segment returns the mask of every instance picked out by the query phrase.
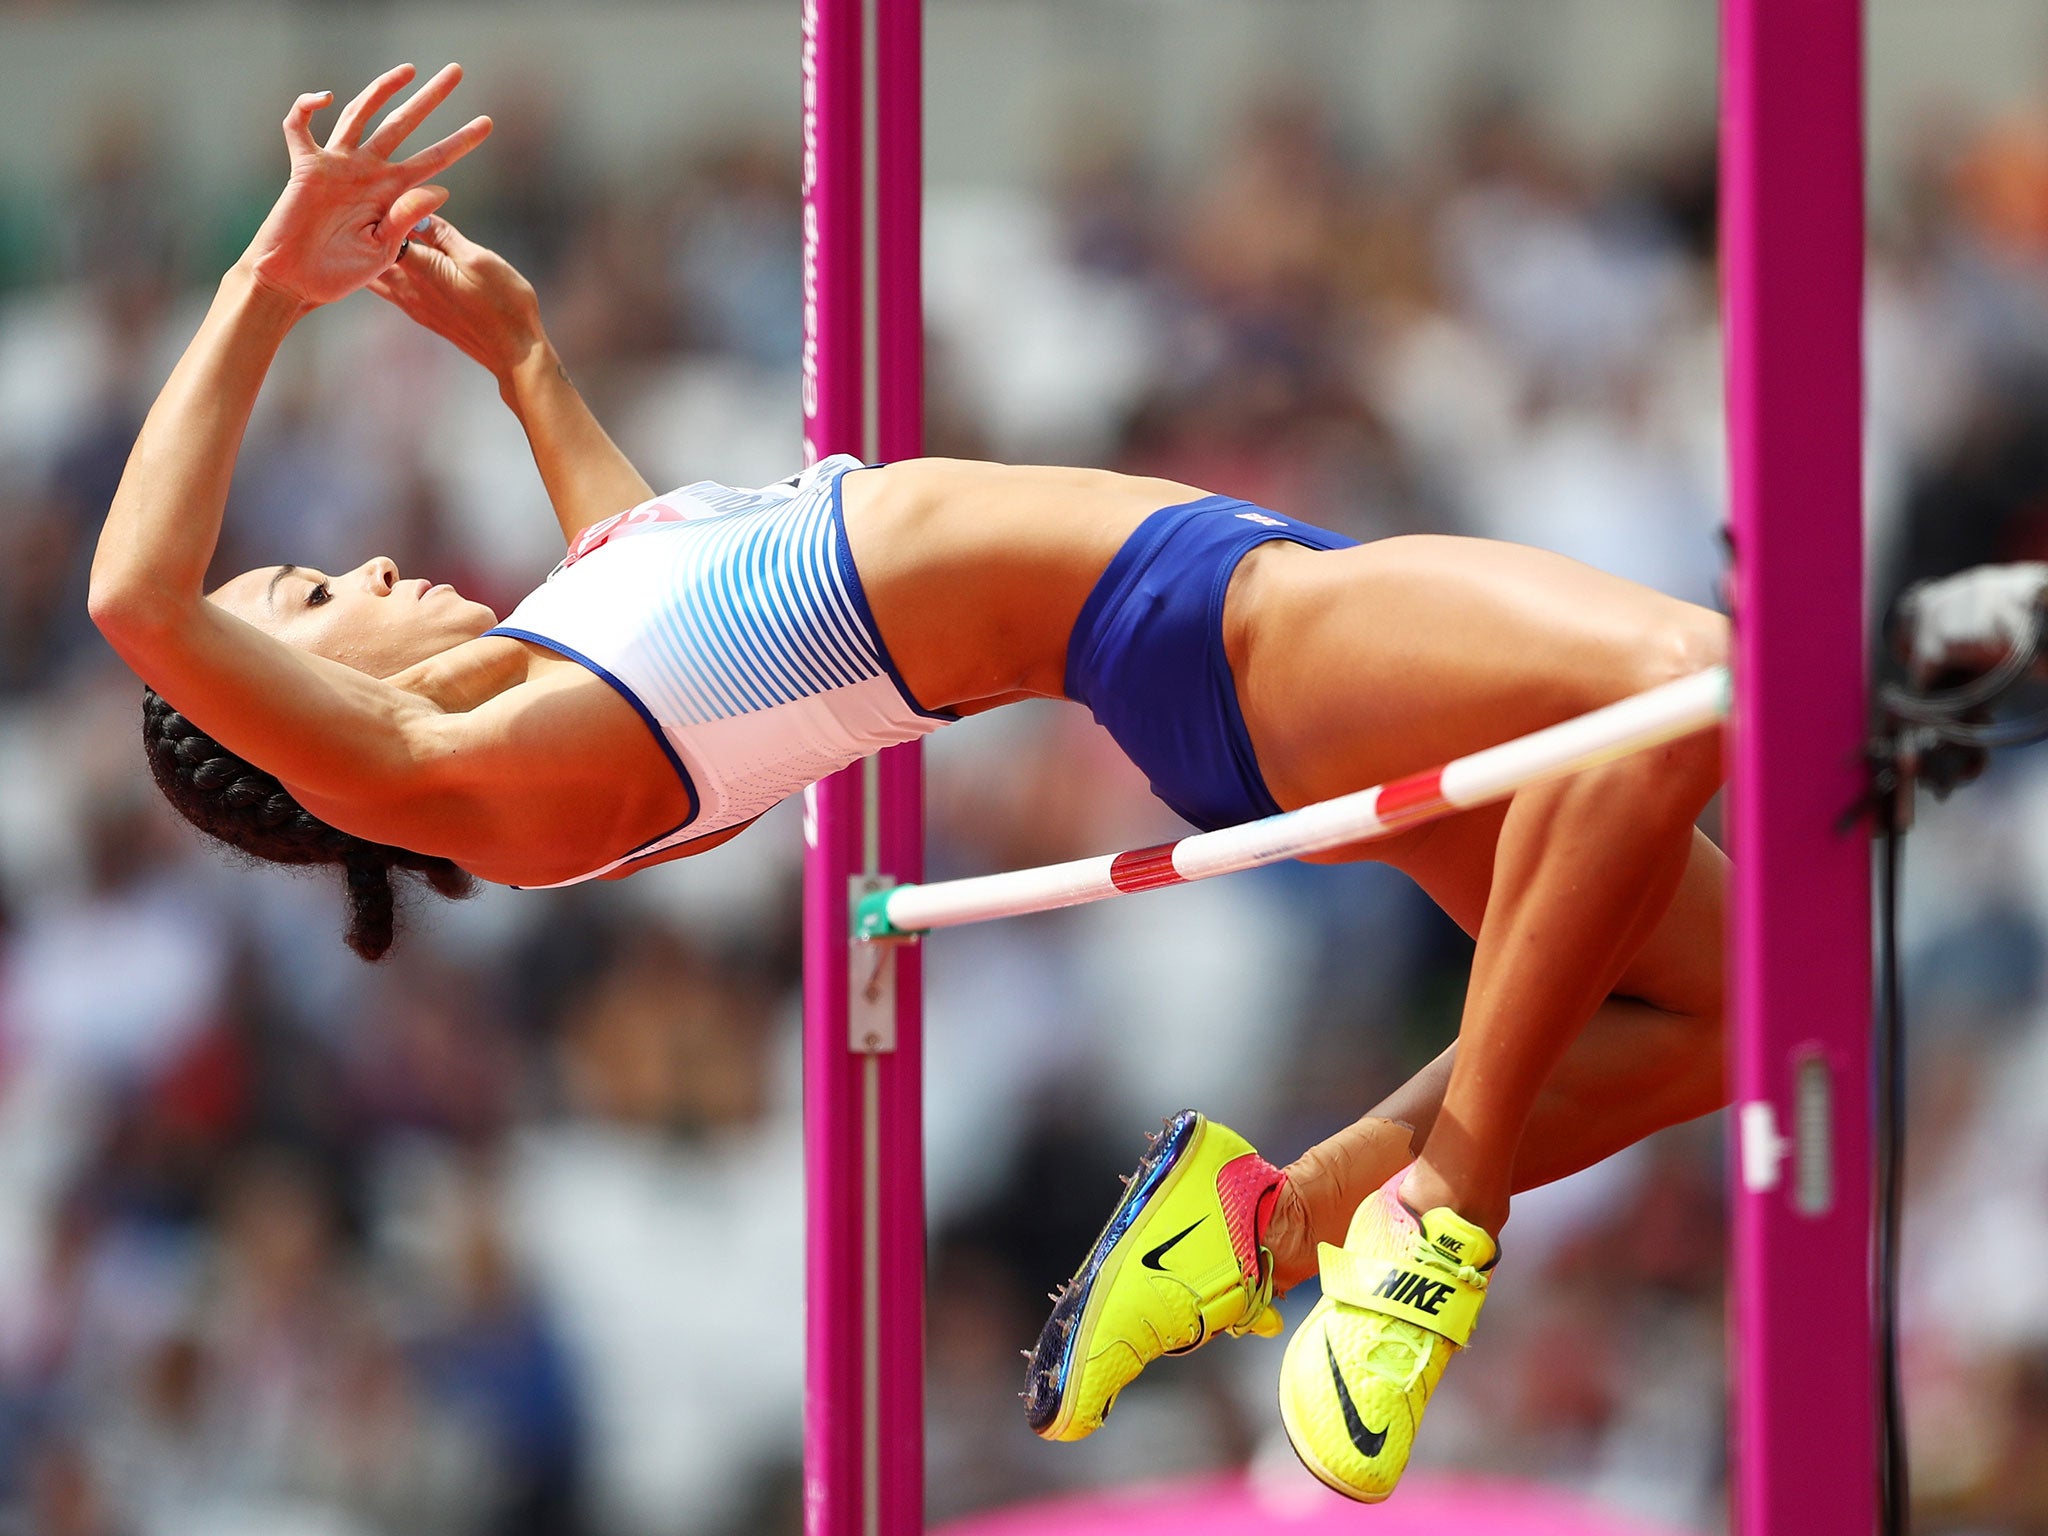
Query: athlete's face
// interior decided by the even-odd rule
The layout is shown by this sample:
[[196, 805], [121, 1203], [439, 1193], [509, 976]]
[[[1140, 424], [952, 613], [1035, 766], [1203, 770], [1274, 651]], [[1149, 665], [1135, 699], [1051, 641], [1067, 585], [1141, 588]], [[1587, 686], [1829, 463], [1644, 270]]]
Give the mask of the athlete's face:
[[484, 633], [498, 621], [487, 606], [464, 598], [450, 585], [435, 585], [422, 578], [402, 579], [393, 561], [379, 556], [346, 573], [329, 575], [313, 568], [290, 565], [265, 567], [237, 575], [210, 595], [224, 608], [285, 642], [378, 677], [388, 677]]

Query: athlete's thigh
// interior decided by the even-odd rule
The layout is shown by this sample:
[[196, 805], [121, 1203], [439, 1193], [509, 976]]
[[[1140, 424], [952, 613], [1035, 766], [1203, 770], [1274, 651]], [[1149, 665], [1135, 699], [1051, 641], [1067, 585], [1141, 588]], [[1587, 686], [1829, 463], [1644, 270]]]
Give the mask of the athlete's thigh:
[[[1718, 1018], [1723, 1008], [1725, 895], [1728, 864], [1725, 854], [1702, 832], [1694, 828], [1687, 865], [1669, 906], [1619, 979], [1614, 993], [1679, 1015]], [[1419, 830], [1383, 860], [1408, 874], [1466, 933], [1476, 935], [1487, 906], [1504, 804], [1478, 809]]]
[[1253, 578], [1232, 588], [1225, 633], [1246, 726], [1268, 786], [1281, 806], [1291, 808], [1425, 768], [1568, 718], [1637, 690], [1657, 651], [1670, 652], [1674, 636], [1693, 636], [1709, 661], [1721, 641], [1720, 616], [1558, 555], [1490, 540], [1412, 535], [1331, 552], [1275, 543], [1257, 550]]

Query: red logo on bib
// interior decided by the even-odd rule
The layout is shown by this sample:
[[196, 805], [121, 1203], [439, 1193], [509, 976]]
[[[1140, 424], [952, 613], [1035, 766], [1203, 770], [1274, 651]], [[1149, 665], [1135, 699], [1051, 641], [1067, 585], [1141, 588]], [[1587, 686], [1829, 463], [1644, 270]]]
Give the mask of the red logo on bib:
[[651, 526], [688, 520], [686, 515], [662, 502], [655, 500], [591, 525], [580, 532], [570, 545], [562, 564], [566, 568], [619, 535], [639, 531]]

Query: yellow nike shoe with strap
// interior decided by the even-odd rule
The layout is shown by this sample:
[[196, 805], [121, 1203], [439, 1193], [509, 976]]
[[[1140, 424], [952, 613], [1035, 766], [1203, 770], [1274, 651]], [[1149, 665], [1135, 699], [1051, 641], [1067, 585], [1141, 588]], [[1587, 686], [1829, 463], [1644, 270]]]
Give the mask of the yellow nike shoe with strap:
[[1127, 1185], [1125, 1194], [1075, 1277], [1052, 1297], [1056, 1304], [1029, 1359], [1024, 1396], [1030, 1428], [1046, 1440], [1079, 1440], [1101, 1426], [1118, 1393], [1154, 1359], [1193, 1350], [1219, 1334], [1277, 1336], [1282, 1322], [1271, 1307], [1272, 1257], [1258, 1242], [1282, 1176], [1238, 1134], [1190, 1110], [1168, 1120]]
[[1279, 1393], [1283, 1425], [1299, 1458], [1320, 1481], [1354, 1499], [1375, 1503], [1391, 1495], [1408, 1460], [1425, 1407], [1451, 1355], [1470, 1340], [1497, 1256], [1497, 1245], [1484, 1231], [1445, 1207], [1417, 1214], [1398, 1197], [1406, 1169], [1358, 1206], [1343, 1246], [1319, 1245], [1322, 1297], [1292, 1337], [1282, 1362]]

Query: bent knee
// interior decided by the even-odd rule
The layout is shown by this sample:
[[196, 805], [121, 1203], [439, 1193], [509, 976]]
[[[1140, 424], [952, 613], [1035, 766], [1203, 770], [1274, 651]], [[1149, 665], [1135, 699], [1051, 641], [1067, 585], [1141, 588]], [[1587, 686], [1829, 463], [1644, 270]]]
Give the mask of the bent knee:
[[1639, 692], [1690, 676], [1728, 661], [1729, 647], [1729, 624], [1726, 617], [1707, 609], [1674, 601], [1669, 615], [1646, 636], [1632, 664], [1632, 692]]
[[[1682, 811], [1688, 820], [1697, 815], [1721, 784], [1724, 770], [1721, 731], [1717, 728], [1697, 732], [1609, 765], [1617, 786], [1644, 804], [1667, 804]], [[1692, 605], [1674, 603], [1671, 619], [1647, 639], [1630, 665], [1624, 696], [1644, 692], [1726, 663], [1729, 649], [1728, 621], [1722, 615]]]
[[1640, 618], [1621, 633], [1609, 631], [1590, 653], [1581, 653], [1570, 667], [1569, 696], [1573, 713], [1586, 713], [1727, 663], [1729, 652], [1729, 622], [1719, 613], [1674, 599], [1660, 598], [1648, 616]]

